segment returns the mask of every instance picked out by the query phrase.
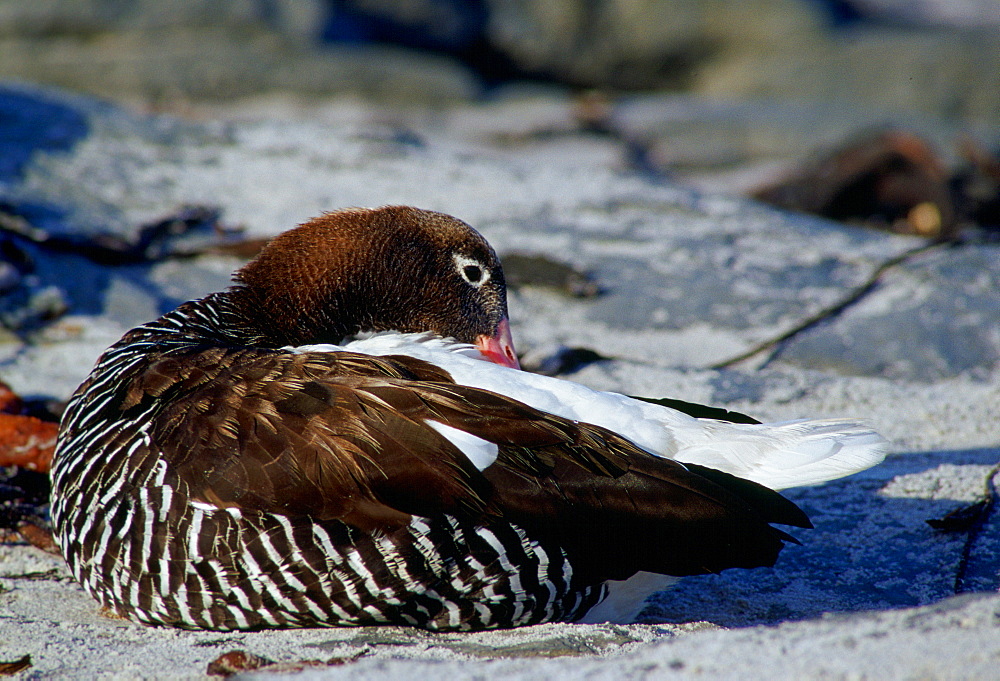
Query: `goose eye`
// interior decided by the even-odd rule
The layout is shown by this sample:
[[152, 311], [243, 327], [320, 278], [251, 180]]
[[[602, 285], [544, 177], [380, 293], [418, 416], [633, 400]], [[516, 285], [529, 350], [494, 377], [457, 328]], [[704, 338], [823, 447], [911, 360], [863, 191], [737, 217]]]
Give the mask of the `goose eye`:
[[477, 288], [486, 283], [490, 277], [490, 271], [480, 262], [473, 258], [458, 254], [454, 254], [453, 257], [456, 268], [461, 277], [468, 283]]
[[478, 283], [482, 275], [482, 272], [480, 267], [473, 265], [468, 265], [463, 268], [463, 273], [466, 279], [471, 283]]

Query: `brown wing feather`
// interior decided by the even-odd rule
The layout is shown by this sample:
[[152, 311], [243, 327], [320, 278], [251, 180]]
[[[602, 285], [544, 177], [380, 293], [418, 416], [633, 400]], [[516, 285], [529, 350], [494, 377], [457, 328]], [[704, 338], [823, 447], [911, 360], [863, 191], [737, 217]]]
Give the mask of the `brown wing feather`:
[[[376, 358], [348, 353], [295, 355], [236, 352], [222, 362], [212, 351], [178, 361], [165, 358], [151, 366], [128, 399], [137, 404], [152, 395], [171, 398], [150, 429], [151, 436], [196, 499], [257, 510], [340, 519], [366, 531], [387, 530], [407, 523], [412, 514], [500, 515], [526, 529], [530, 536], [557, 544], [569, 553], [578, 574], [588, 580], [626, 578], [639, 569], [680, 575], [773, 564], [787, 536], [769, 523], [809, 526], [807, 517], [793, 504], [767, 488], [720, 473], [657, 458], [608, 430], [551, 416], [498, 394], [454, 384], [442, 370], [415, 359], [399, 357]], [[449, 442], [426, 423], [428, 419], [443, 422], [499, 445], [498, 460], [481, 473]]]
[[700, 466], [682, 464], [651, 455], [621, 436], [599, 427], [558, 418], [489, 392], [456, 385], [425, 386], [419, 394], [428, 409], [453, 426], [500, 445], [497, 461], [482, 473], [494, 490], [493, 501], [509, 520], [529, 530], [532, 536], [554, 540], [574, 557], [578, 572], [593, 580], [625, 578], [640, 570], [682, 575], [716, 572], [729, 567], [754, 567], [773, 564], [788, 535], [770, 526], [772, 522], [810, 528], [808, 517], [790, 501], [761, 485]]
[[151, 422], [149, 431], [153, 446], [161, 451], [193, 498], [218, 505], [327, 519], [338, 518], [365, 530], [390, 529], [409, 522], [411, 514], [429, 515], [449, 511], [482, 512], [484, 503], [473, 486], [484, 482], [465, 457], [437, 432], [393, 409], [367, 388], [422, 375], [440, 378], [440, 369], [418, 366], [415, 374], [404, 363], [349, 355], [305, 355], [230, 353], [222, 363], [218, 352], [208, 352], [181, 358], [165, 358], [153, 363], [133, 386], [127, 401], [135, 405], [150, 397], [164, 398], [168, 405]]

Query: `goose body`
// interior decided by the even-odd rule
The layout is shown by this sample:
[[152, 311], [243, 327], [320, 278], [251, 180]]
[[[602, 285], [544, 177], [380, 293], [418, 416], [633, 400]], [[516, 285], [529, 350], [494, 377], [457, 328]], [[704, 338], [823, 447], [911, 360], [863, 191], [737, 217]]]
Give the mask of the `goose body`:
[[105, 353], [68, 405], [52, 467], [52, 518], [57, 541], [76, 579], [105, 606], [140, 622], [207, 629], [388, 624], [407, 624], [434, 629], [479, 629], [545, 622], [627, 618], [666, 580], [685, 575], [773, 564], [788, 536], [773, 524], [809, 527], [807, 516], [772, 489], [831, 480], [874, 465], [882, 458], [884, 440], [855, 422], [832, 419], [756, 426], [701, 419], [662, 406], [518, 370], [507, 318], [502, 268], [483, 237], [455, 218], [404, 206], [329, 213], [279, 237], [238, 274], [235, 287], [189, 303], [128, 333]]

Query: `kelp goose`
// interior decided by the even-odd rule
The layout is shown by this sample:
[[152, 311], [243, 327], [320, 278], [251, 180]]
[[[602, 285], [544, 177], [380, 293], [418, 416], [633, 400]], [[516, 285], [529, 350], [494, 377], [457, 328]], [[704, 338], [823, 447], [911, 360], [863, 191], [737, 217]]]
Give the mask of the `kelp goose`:
[[520, 371], [509, 332], [503, 271], [487, 241], [465, 223], [443, 214], [398, 206], [330, 212], [276, 238], [234, 277], [236, 284], [132, 330], [106, 352], [68, 404], [53, 465], [52, 521], [58, 543], [76, 579], [105, 606], [139, 622], [211, 629], [392, 624], [459, 630], [517, 626], [548, 621], [601, 621], [634, 616], [646, 596], [677, 576], [772, 565], [789, 535], [771, 525], [811, 526], [803, 511], [771, 489], [816, 483], [865, 469], [882, 459], [883, 438], [854, 422], [837, 420], [751, 425], [696, 418], [667, 407]]

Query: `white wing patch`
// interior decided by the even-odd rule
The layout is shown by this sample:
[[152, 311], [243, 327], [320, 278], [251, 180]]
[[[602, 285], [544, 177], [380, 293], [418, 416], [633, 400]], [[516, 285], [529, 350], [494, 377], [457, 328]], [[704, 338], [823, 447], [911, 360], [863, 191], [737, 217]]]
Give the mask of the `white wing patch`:
[[[695, 418], [681, 412], [614, 393], [597, 391], [570, 381], [520, 371], [485, 361], [474, 347], [428, 334], [381, 333], [340, 346], [316, 345], [288, 349], [293, 352], [331, 352], [345, 350], [378, 356], [400, 354], [427, 361], [447, 371], [456, 383], [508, 396], [536, 409], [573, 420], [602, 426], [622, 435], [654, 455], [717, 469], [776, 489], [815, 484], [849, 475], [879, 463], [884, 457], [888, 442], [860, 422], [842, 419], [812, 420], [757, 425], [737, 424]], [[430, 424], [462, 450], [481, 471], [496, 459], [495, 446], [456, 429]], [[478, 464], [469, 451], [481, 452]]]
[[375, 356], [401, 354], [424, 360], [439, 365], [441, 357], [446, 357], [450, 354], [457, 354], [481, 361], [490, 366], [499, 366], [484, 357], [475, 346], [457, 341], [451, 338], [443, 338], [431, 332], [403, 333], [392, 331], [375, 332], [365, 331], [344, 339], [339, 345], [331, 344], [316, 344], [297, 346], [284, 346], [282, 350], [298, 354], [312, 352], [353, 352]]
[[424, 422], [444, 437], [463, 453], [478, 470], [482, 471], [495, 462], [498, 454], [498, 446], [494, 443], [483, 439], [451, 426], [432, 420], [428, 420]]

